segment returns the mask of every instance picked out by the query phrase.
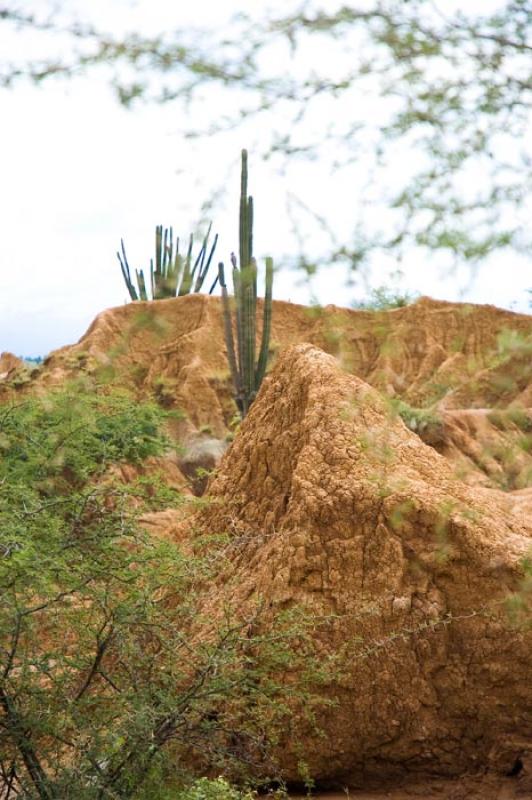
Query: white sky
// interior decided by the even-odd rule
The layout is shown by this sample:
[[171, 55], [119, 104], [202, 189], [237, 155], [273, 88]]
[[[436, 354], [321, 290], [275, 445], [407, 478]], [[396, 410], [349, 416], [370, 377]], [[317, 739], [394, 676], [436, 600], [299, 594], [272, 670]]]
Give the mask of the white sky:
[[[0, 90], [1, 147], [0, 152], [0, 220], [0, 351], [8, 350], [20, 355], [43, 355], [57, 347], [78, 340], [98, 312], [128, 300], [115, 253], [123, 236], [131, 266], [146, 267], [152, 254], [155, 224], [173, 225], [175, 232], [186, 237], [199, 218], [201, 204], [211, 188], [227, 183], [227, 206], [215, 215], [214, 226], [221, 234], [217, 256], [227, 262], [229, 252], [237, 247], [237, 218], [239, 151], [250, 143], [242, 140], [243, 133], [226, 134], [215, 140], [194, 143], [184, 139], [180, 129], [182, 112], [176, 105], [140, 107], [128, 112], [119, 106], [104, 81], [92, 79], [47, 84], [41, 89], [20, 85], [10, 91]], [[395, 286], [440, 298], [488, 302], [525, 311], [529, 308], [526, 290], [532, 286], [531, 262], [506, 254], [495, 257], [479, 270], [476, 280], [466, 273], [444, 276], [435, 264], [412, 262], [401, 266], [405, 276]], [[73, 0], [65, 4], [83, 10], [89, 3], [92, 19], [102, 19], [109, 29], [142, 26], [142, 32], [157, 31], [166, 25], [223, 24], [229, 15], [244, 8], [250, 14], [276, 5], [286, 11], [289, 2], [267, 3], [261, 0], [196, 0], [192, 3], [169, 3], [162, 0]], [[251, 153], [251, 191], [257, 197], [256, 254], [275, 256], [287, 251], [289, 241], [282, 194], [284, 189], [272, 164], [255, 162]], [[323, 270], [310, 291], [294, 273], [278, 272], [273, 296], [306, 304], [313, 294], [323, 303], [348, 304], [365, 289], [345, 288], [343, 272]], [[312, 185], [305, 186], [307, 172], [301, 167], [299, 191], [312, 197], [316, 192], [337, 205], [341, 216], [352, 201], [350, 188], [340, 177], [312, 172]], [[391, 261], [376, 267], [370, 278], [371, 286], [383, 285], [397, 265]], [[17, 50], [16, 36], [2, 49]]]

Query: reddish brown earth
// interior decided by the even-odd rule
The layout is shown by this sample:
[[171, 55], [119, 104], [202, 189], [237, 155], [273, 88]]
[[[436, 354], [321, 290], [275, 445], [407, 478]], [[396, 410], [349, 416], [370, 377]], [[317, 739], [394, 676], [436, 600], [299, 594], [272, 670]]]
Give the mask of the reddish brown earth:
[[0, 355], [0, 381], [5, 381], [10, 379], [14, 375], [16, 371], [23, 368], [23, 364], [22, 360], [10, 353], [6, 352], [2, 352]]
[[[353, 311], [331, 307], [317, 311], [286, 303], [274, 303], [271, 372], [207, 489], [212, 502], [191, 516], [172, 509], [146, 517], [146, 524], [156, 535], [186, 538], [199, 531], [230, 532], [236, 544], [232, 565], [209, 596], [213, 613], [226, 592], [243, 608], [262, 595], [275, 610], [298, 602], [319, 615], [335, 616], [316, 639], [325, 656], [345, 650], [342, 673], [325, 690], [339, 704], [321, 714], [322, 738], [307, 730], [303, 755], [318, 783], [351, 787], [351, 797], [402, 800], [413, 797], [502, 800], [532, 796], [532, 647], [530, 623], [530, 586], [524, 584], [523, 560], [532, 544], [532, 318], [491, 307], [450, 304], [424, 298], [411, 306], [386, 312]], [[155, 396], [163, 406], [183, 408], [187, 418], [174, 424], [173, 432], [202, 467], [217, 463], [225, 442], [233, 437], [234, 407], [225, 356], [219, 299], [194, 295], [174, 300], [132, 304], [101, 313], [78, 344], [53, 352], [39, 372], [30, 374], [4, 354], [0, 398], [4, 401], [28, 391], [39, 391], [84, 373], [88, 381], [117, 383], [142, 396]], [[156, 464], [177, 487], [192, 474], [187, 454]], [[298, 758], [289, 730], [279, 755], [287, 778], [298, 779]]]
[[[334, 359], [308, 344], [285, 351], [248, 415], [208, 489], [213, 502], [195, 518], [196, 529], [213, 532], [230, 531], [241, 546], [236, 549], [232, 571], [224, 573], [221, 586], [232, 586], [232, 602], [245, 606], [263, 596], [274, 608], [302, 604], [318, 615], [335, 615], [320, 641], [324, 656], [348, 645], [344, 658], [345, 674], [328, 687], [328, 696], [337, 699], [337, 706], [319, 715], [323, 737], [307, 732], [304, 754], [316, 781], [343, 781], [351, 787], [398, 781], [422, 775], [456, 776], [488, 769], [501, 777], [519, 768], [519, 786], [532, 793], [532, 631], [509, 621], [507, 599], [520, 594], [524, 577], [522, 563], [532, 544], [532, 522], [510, 503], [500, 504], [498, 491], [468, 487], [454, 477], [450, 464], [390, 413], [382, 396], [365, 382], [342, 371]], [[292, 751], [289, 734], [280, 754], [287, 779], [297, 780], [299, 752]]]
[[[532, 485], [532, 456], [530, 444], [532, 425], [532, 317], [486, 306], [449, 303], [423, 298], [411, 306], [383, 312], [357, 311], [329, 306], [319, 310], [279, 301], [274, 303], [271, 364], [286, 346], [306, 341], [337, 357], [343, 368], [361, 378], [389, 397], [429, 411], [432, 421], [417, 426], [418, 434], [454, 464], [459, 479], [470, 484], [516, 491]], [[136, 303], [110, 309], [99, 315], [79, 342], [51, 353], [41, 370], [26, 371], [14, 357], [4, 353], [0, 362], [0, 400], [16, 392], [50, 386], [82, 374], [128, 386], [140, 396], [153, 395], [166, 407], [178, 407], [188, 415], [182, 423], [174, 425], [174, 434], [192, 448], [197, 448], [198, 432], [222, 440], [228, 435], [235, 412], [225, 352], [220, 299], [197, 294], [153, 303]], [[508, 409], [525, 409], [517, 423]], [[499, 412], [493, 423], [493, 409]]]

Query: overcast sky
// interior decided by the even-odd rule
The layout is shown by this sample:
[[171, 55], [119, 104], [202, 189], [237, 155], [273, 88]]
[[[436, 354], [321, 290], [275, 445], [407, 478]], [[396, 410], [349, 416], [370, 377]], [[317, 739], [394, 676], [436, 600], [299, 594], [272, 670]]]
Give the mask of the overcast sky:
[[[242, 133], [231, 133], [213, 141], [193, 142], [183, 139], [182, 111], [177, 105], [136, 107], [132, 112], [120, 107], [105, 82], [97, 77], [69, 82], [49, 82], [42, 88], [19, 85], [10, 91], [0, 90], [1, 139], [0, 164], [2, 187], [0, 194], [0, 348], [21, 355], [44, 355], [52, 349], [78, 340], [98, 312], [128, 300], [115, 253], [123, 236], [131, 265], [147, 267], [152, 253], [155, 224], [173, 225], [176, 232], [186, 237], [200, 217], [201, 204], [212, 187], [227, 186], [225, 202], [214, 220], [220, 234], [219, 257], [225, 259], [237, 245], [237, 219], [239, 148], [250, 145]], [[403, 276], [394, 282], [395, 287], [446, 299], [493, 303], [525, 312], [529, 309], [526, 290], [532, 286], [530, 262], [506, 253], [493, 258], [474, 275], [468, 272], [444, 274], [436, 263], [413, 261], [402, 265]], [[231, 14], [243, 8], [251, 14], [276, 5], [258, 0], [197, 0], [193, 3], [170, 4], [164, 0], [79, 0], [71, 6], [87, 10], [109, 30], [139, 26], [144, 33], [170, 26], [208, 23], [221, 26]], [[251, 153], [251, 190], [257, 196], [256, 250], [258, 257], [286, 252], [289, 240], [282, 194], [285, 190], [272, 163], [257, 162]], [[275, 297], [305, 303], [316, 297], [320, 302], [348, 305], [367, 290], [367, 283], [346, 288], [341, 272], [323, 270], [310, 288], [298, 275], [281, 270], [276, 276]], [[308, 188], [309, 198], [316, 192], [338, 206], [340, 216], [354, 201], [351, 187], [317, 169]], [[374, 287], [390, 281], [389, 274], [398, 266], [390, 262], [376, 265], [368, 281]], [[16, 52], [20, 42], [15, 35], [3, 43], [6, 52]], [[305, 173], [302, 167], [299, 189], [305, 191]], [[286, 10], [289, 4], [286, 0], [276, 6]]]

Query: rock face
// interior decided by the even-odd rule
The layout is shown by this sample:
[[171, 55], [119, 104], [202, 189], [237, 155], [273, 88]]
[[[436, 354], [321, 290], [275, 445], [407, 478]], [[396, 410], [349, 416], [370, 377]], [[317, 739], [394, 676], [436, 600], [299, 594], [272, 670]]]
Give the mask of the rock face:
[[455, 479], [449, 463], [392, 415], [380, 394], [365, 382], [340, 370], [335, 359], [310, 345], [298, 345], [281, 356], [207, 490], [213, 501], [196, 518], [196, 528], [214, 533], [228, 530], [241, 544], [235, 551], [231, 575], [224, 575], [223, 584], [232, 586], [233, 601], [244, 606], [260, 596], [279, 609], [299, 602], [316, 614], [332, 615], [318, 643], [324, 654], [342, 651], [344, 672], [324, 690], [338, 705], [321, 714], [322, 737], [309, 730], [297, 749], [288, 731], [280, 756], [287, 778], [296, 780], [298, 759], [306, 759], [315, 780], [336, 780], [355, 785], [360, 781], [394, 779], [407, 773], [455, 775], [488, 768], [503, 774], [516, 770], [532, 795], [532, 633], [509, 616], [508, 598], [526, 603], [522, 560], [532, 544], [532, 521], [522, 506], [500, 503], [501, 492], [466, 486]]

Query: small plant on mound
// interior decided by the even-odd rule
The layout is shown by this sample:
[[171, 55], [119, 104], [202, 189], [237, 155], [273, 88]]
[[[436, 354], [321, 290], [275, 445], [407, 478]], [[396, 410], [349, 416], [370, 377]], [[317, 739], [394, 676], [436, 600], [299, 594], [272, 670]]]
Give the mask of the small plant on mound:
[[[237, 407], [242, 418], [245, 417], [259, 389], [265, 374], [268, 360], [271, 327], [273, 274], [273, 262], [271, 258], [266, 258], [265, 293], [263, 311], [262, 339], [258, 358], [256, 359], [257, 272], [257, 265], [253, 255], [253, 198], [248, 195], [247, 183], [248, 179], [247, 151], [243, 149], [241, 159], [241, 184], [239, 230], [239, 263], [234, 254], [231, 255], [234, 296], [232, 303], [229, 297], [225, 280], [224, 263], [219, 263], [219, 278], [222, 291], [225, 341]], [[236, 348], [233, 334], [232, 313], [232, 305], [234, 307], [236, 322]]]
[[419, 295], [392, 289], [385, 286], [380, 286], [370, 291], [369, 295], [365, 300], [352, 302], [352, 307], [357, 310], [380, 311], [388, 310], [405, 307], [412, 304], [417, 299]]
[[443, 421], [440, 415], [432, 408], [417, 408], [402, 400], [394, 400], [392, 403], [392, 409], [403, 421], [410, 430], [418, 434], [421, 439], [427, 444], [436, 447], [442, 443], [444, 439]]
[[[149, 282], [147, 280], [142, 269], [135, 270], [137, 286], [133, 282], [123, 240], [121, 240], [121, 251], [117, 253], [123, 277], [131, 299], [137, 301], [156, 300], [200, 292], [209, 269], [217, 244], [218, 237], [217, 233], [209, 250], [210, 224], [197, 257], [193, 260], [193, 234], [190, 235], [188, 247], [185, 257], [179, 251], [179, 237], [174, 244], [172, 227], [168, 228], [158, 225], [155, 230], [155, 264], [150, 259]], [[216, 278], [209, 293], [213, 291], [217, 282]]]

